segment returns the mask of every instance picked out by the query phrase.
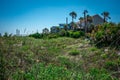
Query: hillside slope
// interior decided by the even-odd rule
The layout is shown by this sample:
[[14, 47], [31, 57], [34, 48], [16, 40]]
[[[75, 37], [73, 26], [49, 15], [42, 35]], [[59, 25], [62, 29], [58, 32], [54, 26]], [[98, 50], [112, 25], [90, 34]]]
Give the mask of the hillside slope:
[[1, 79], [14, 80], [119, 80], [120, 78], [120, 57], [117, 53], [116, 55], [116, 50], [107, 48], [101, 48], [99, 49], [92, 44], [90, 44], [90, 41], [86, 39], [81, 38], [77, 39], [62, 37], [54, 39], [36, 39], [28, 37], [10, 37], [6, 38], [1, 36], [0, 41], [0, 55], [1, 63], [0, 67], [1, 75], [0, 73]]

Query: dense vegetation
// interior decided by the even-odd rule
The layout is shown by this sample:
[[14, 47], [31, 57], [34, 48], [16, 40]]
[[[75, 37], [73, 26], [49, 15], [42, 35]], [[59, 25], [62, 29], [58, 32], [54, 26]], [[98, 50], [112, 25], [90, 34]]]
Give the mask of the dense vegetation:
[[95, 46], [102, 47], [108, 47], [108, 45], [111, 49], [112, 48], [120, 49], [120, 24], [108, 23], [104, 23], [103, 25], [99, 25], [95, 27], [96, 28], [92, 31], [93, 32], [89, 34], [89, 35], [95, 43], [97, 45]]
[[49, 34], [44, 33], [40, 34], [40, 33], [31, 34], [30, 37], [23, 37], [11, 36], [6, 33], [5, 34], [5, 35], [0, 37], [0, 61], [1, 59], [0, 68], [0, 76], [1, 80], [119, 80], [120, 78], [120, 55], [118, 52], [120, 49], [120, 24], [104, 23], [106, 24], [95, 26], [91, 33], [85, 33], [81, 31], [68, 31], [62, 30], [58, 33], [47, 33]]
[[[11, 34], [6, 33], [2, 36], [0, 32], [0, 80], [120, 80], [120, 24], [110, 23], [106, 20], [110, 19], [109, 12], [104, 11], [101, 15], [103, 16], [103, 21], [104, 22], [98, 23], [102, 25], [94, 25], [93, 21], [92, 16], [89, 15], [87, 10], [83, 10], [83, 17], [79, 18], [81, 24], [74, 23], [74, 18], [75, 20], [77, 16], [77, 13], [73, 11], [68, 14], [71, 16], [72, 21], [68, 25], [67, 18], [66, 20], [66, 24], [62, 27], [64, 28], [60, 28], [60, 26], [55, 27], [54, 31], [49, 31], [49, 29], [45, 28], [44, 28], [42, 33], [37, 32], [28, 36], [20, 36], [20, 32], [17, 28], [17, 33], [15, 37]], [[84, 27], [84, 29], [80, 28], [81, 26]], [[85, 24], [82, 26], [82, 22]], [[25, 28], [24, 32], [24, 34], [26, 30]], [[87, 24], [89, 23], [90, 25]]]
[[61, 30], [59, 31], [61, 32], [55, 33], [51, 33], [47, 34], [43, 33], [37, 33], [39, 32], [32, 34], [30, 34], [29, 37], [33, 37], [37, 39], [40, 38], [38, 39], [43, 39], [44, 37], [44, 39], [48, 38], [48, 39], [62, 37], [68, 37], [75, 38], [79, 38], [85, 35], [83, 31], [74, 31], [72, 30], [66, 31], [63, 29]]
[[94, 42], [97, 47], [108, 47], [108, 46], [112, 48], [120, 49], [120, 45], [119, 47], [120, 43], [120, 24], [110, 23], [103, 23], [105, 24], [95, 26], [93, 25], [92, 25], [88, 27], [88, 31], [86, 34], [84, 31], [78, 30], [80, 31], [76, 30], [69, 30], [61, 29], [59, 32], [55, 33], [47, 33], [49, 32], [45, 33], [37, 33], [39, 32], [29, 35], [29, 37], [33, 37], [37, 39], [39, 38], [40, 39], [44, 39], [42, 38], [46, 39], [46, 38], [48, 39], [61, 37], [65, 37], [78, 38], [86, 36], [90, 41], [91, 39], [91, 42]]

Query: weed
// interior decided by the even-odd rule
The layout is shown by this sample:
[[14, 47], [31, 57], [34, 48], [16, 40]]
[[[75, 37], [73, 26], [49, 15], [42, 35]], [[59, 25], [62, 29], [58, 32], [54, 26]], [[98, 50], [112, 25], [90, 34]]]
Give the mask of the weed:
[[80, 52], [78, 50], [74, 49], [75, 50], [71, 50], [69, 53], [69, 54], [74, 56], [79, 55]]

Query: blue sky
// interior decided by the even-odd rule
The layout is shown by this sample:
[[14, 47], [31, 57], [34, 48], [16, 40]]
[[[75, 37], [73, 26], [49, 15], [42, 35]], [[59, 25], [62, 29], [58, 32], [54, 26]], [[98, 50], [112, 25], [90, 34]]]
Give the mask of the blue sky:
[[26, 29], [26, 33], [30, 34], [31, 33], [36, 32], [38, 29], [38, 32], [42, 32], [42, 29], [46, 27], [49, 28], [52, 26], [58, 25], [60, 23], [65, 23], [65, 20], [67, 16], [69, 20], [69, 23], [71, 20], [71, 16], [70, 18], [69, 14], [71, 11], [75, 11], [77, 14], [78, 15], [75, 21], [78, 21], [78, 18], [83, 16], [83, 10], [87, 9], [90, 15], [98, 14], [102, 15], [100, 14], [104, 11], [108, 11], [110, 14], [111, 19], [110, 21], [118, 23], [119, 21], [120, 23], [120, 8], [119, 10], [120, 4], [120, 0], [0, 0], [0, 33], [2, 33], [2, 34], [6, 32], [15, 34], [16, 33], [16, 29], [19, 29], [22, 34], [24, 33], [24, 29]]

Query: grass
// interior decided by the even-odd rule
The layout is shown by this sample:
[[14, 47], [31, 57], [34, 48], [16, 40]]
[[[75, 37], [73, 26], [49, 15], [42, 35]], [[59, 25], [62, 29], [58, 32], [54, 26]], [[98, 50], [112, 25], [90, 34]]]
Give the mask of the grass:
[[20, 71], [16, 73], [14, 73], [13, 78], [13, 79], [20, 80], [26, 79], [33, 80], [38, 80], [36, 79], [43, 80], [65, 80], [69, 79], [74, 80], [79, 79], [77, 80], [82, 80], [84, 79], [89, 80], [93, 79], [98, 80], [113, 80], [112, 78], [106, 70], [102, 69], [100, 70], [96, 68], [92, 68], [88, 73], [80, 72], [74, 72], [70, 70], [69, 70], [63, 66], [57, 66], [53, 64], [51, 64], [45, 65], [44, 63], [41, 63], [33, 65], [31, 69], [30, 69], [26, 72], [18, 70]]
[[69, 54], [74, 56], [79, 55], [80, 52], [78, 50], [74, 49], [75, 50], [71, 50], [69, 53]]
[[[103, 50], [105, 49], [99, 49], [94, 46], [79, 47], [79, 44], [88, 45], [90, 43], [81, 38], [75, 39], [71, 38], [63, 37], [48, 39], [36, 39], [28, 37], [10, 37], [4, 38], [6, 37], [0, 37], [0, 57], [2, 65], [0, 65], [0, 71], [3, 73], [0, 73], [0, 78], [3, 80], [50, 80], [119, 80], [120, 78], [118, 71], [120, 61], [120, 57], [111, 50], [106, 54]], [[112, 75], [114, 71], [116, 74]]]

